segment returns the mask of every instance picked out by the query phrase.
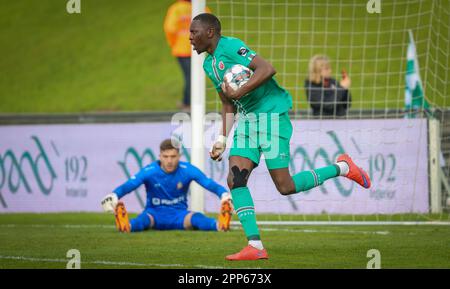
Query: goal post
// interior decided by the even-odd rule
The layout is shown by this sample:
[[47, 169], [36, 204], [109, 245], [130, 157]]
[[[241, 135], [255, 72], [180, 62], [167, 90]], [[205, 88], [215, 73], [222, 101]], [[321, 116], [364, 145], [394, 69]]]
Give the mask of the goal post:
[[429, 142], [429, 159], [430, 199], [430, 205], [432, 213], [442, 213], [442, 204], [441, 165], [440, 156], [441, 152], [440, 137], [440, 124], [438, 120], [432, 118], [428, 120]]
[[[204, 132], [205, 101], [205, 75], [203, 69], [204, 54], [197, 55], [193, 50], [191, 60], [191, 128], [192, 132], [191, 143], [191, 163], [197, 167], [203, 172], [205, 168], [205, 161]], [[190, 188], [190, 206], [191, 210], [198, 212], [204, 212], [204, 190], [201, 186], [194, 182], [192, 182]], [[192, 0], [192, 18], [205, 11], [205, 0]]]

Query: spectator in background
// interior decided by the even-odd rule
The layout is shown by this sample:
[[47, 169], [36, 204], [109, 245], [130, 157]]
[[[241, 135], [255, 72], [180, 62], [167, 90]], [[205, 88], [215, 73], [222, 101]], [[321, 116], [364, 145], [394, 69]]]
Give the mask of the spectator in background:
[[[173, 56], [177, 58], [184, 76], [183, 100], [179, 107], [184, 111], [190, 111], [190, 83], [191, 75], [190, 77], [191, 63], [191, 54], [192, 48], [189, 41], [191, 17], [191, 10], [192, 8], [190, 0], [179, 0], [170, 6], [167, 12], [164, 22], [164, 31]], [[209, 12], [208, 7], [205, 11]]]
[[351, 83], [351, 81], [345, 70], [342, 71], [342, 78], [338, 83], [336, 79], [331, 77], [332, 73], [330, 62], [328, 57], [324, 55], [314, 55], [309, 62], [309, 78], [305, 82], [306, 95], [312, 109], [314, 116], [331, 116], [335, 117], [344, 116], [347, 114], [347, 110], [351, 105], [351, 95], [349, 90]]

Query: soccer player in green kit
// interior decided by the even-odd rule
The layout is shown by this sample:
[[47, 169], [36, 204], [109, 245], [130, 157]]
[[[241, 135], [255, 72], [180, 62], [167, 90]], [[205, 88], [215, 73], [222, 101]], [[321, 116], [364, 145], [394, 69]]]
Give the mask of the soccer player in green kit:
[[[220, 161], [226, 145], [226, 139], [234, 121], [235, 112], [239, 114], [238, 122], [229, 156], [229, 172], [227, 180], [230, 189], [235, 210], [241, 223], [248, 241], [248, 245], [238, 253], [226, 256], [226, 260], [247, 260], [268, 259], [268, 255], [261, 241], [256, 219], [253, 200], [247, 185], [248, 179], [252, 171], [259, 163], [261, 154], [264, 154], [266, 165], [277, 190], [283, 195], [294, 194], [321, 185], [326, 180], [340, 176], [344, 176], [356, 182], [365, 188], [369, 188], [371, 184], [370, 180], [366, 172], [355, 164], [348, 155], [344, 154], [339, 156], [335, 164], [309, 171], [303, 171], [291, 176], [289, 172], [290, 150], [289, 142], [292, 134], [292, 126], [288, 113], [292, 105], [292, 97], [285, 89], [279, 86], [273, 77], [276, 72], [272, 65], [249, 48], [238, 38], [221, 36], [221, 25], [219, 19], [212, 14], [204, 13], [194, 17], [190, 27], [190, 40], [194, 50], [199, 53], [208, 52], [203, 64], [204, 71], [212, 81], [222, 101], [222, 116], [223, 124], [222, 133], [215, 142], [209, 156], [214, 160]], [[234, 91], [223, 79], [225, 71], [236, 64], [241, 64], [252, 70], [253, 74], [247, 83]]]

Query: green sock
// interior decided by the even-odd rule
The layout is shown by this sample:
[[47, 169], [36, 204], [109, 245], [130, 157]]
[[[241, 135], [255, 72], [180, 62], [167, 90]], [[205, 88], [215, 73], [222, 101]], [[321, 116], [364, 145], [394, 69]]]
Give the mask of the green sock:
[[258, 228], [256, 221], [256, 217], [255, 213], [254, 204], [248, 187], [240, 187], [231, 190], [231, 193], [235, 210], [241, 223], [244, 230], [246, 236], [248, 240], [260, 240], [260, 236]]
[[303, 171], [292, 176], [296, 188], [296, 192], [306, 191], [317, 186], [322, 185], [325, 180], [339, 176], [340, 170], [337, 165], [333, 165], [321, 168], [310, 171]]

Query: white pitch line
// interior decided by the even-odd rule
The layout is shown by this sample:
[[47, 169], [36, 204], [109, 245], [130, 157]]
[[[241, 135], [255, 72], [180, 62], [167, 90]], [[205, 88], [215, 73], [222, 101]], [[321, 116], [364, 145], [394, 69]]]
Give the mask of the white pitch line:
[[[54, 228], [77, 229], [99, 228], [104, 229], [115, 229], [115, 225], [94, 225], [72, 224], [74, 225], [66, 224], [57, 225], [49, 224], [1, 224], [0, 227], [13, 228], [20, 227], [43, 228]], [[386, 235], [391, 233], [388, 231], [366, 231], [344, 230], [323, 230], [301, 229], [292, 229], [272, 228], [268, 228], [260, 227], [260, 230], [265, 231], [279, 231], [290, 232], [313, 233], [337, 233], [360, 234], [371, 234]], [[241, 229], [241, 226], [234, 224], [231, 228], [237, 229]]]
[[[369, 231], [347, 230], [331, 230], [309, 229], [294, 229], [272, 228], [268, 228], [263, 226], [272, 225], [289, 225], [294, 226], [299, 224], [295, 221], [289, 222], [282, 222], [262, 221], [260, 225], [260, 230], [265, 231], [280, 231], [296, 233], [329, 233], [334, 234], [338, 233], [349, 234], [366, 234], [387, 235], [391, 233], [390, 231]], [[53, 228], [76, 229], [90, 229], [94, 228], [101, 229], [115, 229], [115, 225], [98, 225], [76, 224], [63, 224], [59, 225], [49, 224], [0, 224], [0, 227], [7, 228], [25, 227], [38, 228]], [[242, 229], [240, 222], [232, 221], [232, 228], [237, 229]]]
[[[258, 225], [271, 225], [292, 226], [315, 225], [313, 226], [320, 225], [329, 225], [336, 226], [334, 225], [341, 226], [339, 225], [348, 226], [355, 226], [362, 225], [366, 226], [375, 225], [396, 225], [401, 226], [408, 225], [406, 226], [415, 225], [431, 225], [429, 226], [441, 225], [450, 226], [450, 221], [258, 221]], [[232, 221], [231, 224], [236, 225], [241, 224], [237, 221]]]
[[261, 231], [278, 231], [289, 232], [298, 233], [296, 232], [303, 233], [325, 233], [346, 234], [370, 234], [383, 235], [387, 235], [391, 233], [388, 231], [364, 231], [344, 230], [322, 230], [302, 229], [290, 229], [270, 228], [260, 228]]
[[[81, 261], [80, 264], [112, 265], [119, 266], [128, 266], [151, 267], [182, 267], [193, 268], [191, 267], [206, 269], [223, 269], [224, 267], [211, 266], [203, 265], [196, 265], [174, 264], [161, 264], [145, 263], [123, 262], [108, 261], [100, 260], [95, 261]], [[0, 254], [0, 259], [9, 260], [27, 261], [34, 262], [43, 262], [62, 263], [66, 263], [70, 261], [69, 259], [57, 259], [43, 258], [39, 258], [20, 256], [1, 256]]]
[[[258, 226], [357, 226], [361, 225], [368, 226], [392, 225], [405, 226], [450, 226], [450, 221], [258, 221]], [[116, 227], [113, 225], [73, 224], [63, 224], [59, 225], [51, 224], [0, 224], [0, 227], [20, 227], [24, 226], [35, 228], [66, 228], [71, 229], [98, 228], [109, 229]], [[232, 221], [231, 224], [236, 227], [240, 227], [241, 225], [239, 221]]]
[[51, 224], [0, 224], [0, 227], [12, 228], [17, 227], [22, 227], [43, 228], [61, 228], [74, 229], [95, 228], [101, 228], [108, 229], [115, 228], [115, 225], [95, 225], [75, 224], [63, 224], [59, 225]]

